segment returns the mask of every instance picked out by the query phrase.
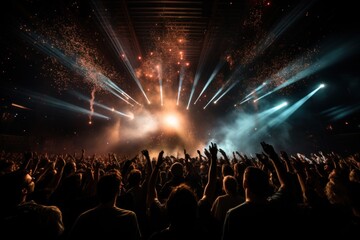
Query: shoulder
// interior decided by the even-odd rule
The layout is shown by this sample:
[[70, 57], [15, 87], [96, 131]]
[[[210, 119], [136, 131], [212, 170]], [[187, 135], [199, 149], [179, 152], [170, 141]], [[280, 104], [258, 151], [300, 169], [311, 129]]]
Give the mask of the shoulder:
[[19, 205], [19, 210], [30, 212], [37, 212], [40, 214], [62, 215], [61, 211], [58, 206], [52, 205], [45, 205], [39, 204], [33, 201], [30, 201], [23, 204]]
[[235, 207], [229, 209], [227, 213], [227, 215], [236, 215], [240, 214], [244, 211], [249, 207], [249, 203], [245, 202], [244, 202], [240, 204]]
[[117, 213], [120, 215], [124, 217], [128, 217], [132, 218], [135, 217], [136, 219], [136, 213], [134, 211], [121, 208], [115, 207], [117, 208], [113, 208], [117, 211]]

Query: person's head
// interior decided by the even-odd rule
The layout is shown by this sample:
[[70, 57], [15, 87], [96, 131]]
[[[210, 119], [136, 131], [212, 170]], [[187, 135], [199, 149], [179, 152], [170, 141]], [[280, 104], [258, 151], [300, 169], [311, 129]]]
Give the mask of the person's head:
[[14, 162], [10, 160], [0, 160], [0, 175], [9, 173], [15, 170], [16, 166]]
[[223, 188], [226, 193], [227, 194], [232, 195], [236, 195], [237, 193], [238, 183], [235, 177], [228, 175], [224, 177], [223, 182]]
[[234, 166], [234, 176], [237, 177], [242, 178], [243, 176], [244, 170], [245, 172], [246, 165], [242, 163], [236, 163]]
[[110, 201], [113, 201], [119, 193], [120, 192], [121, 180], [121, 174], [117, 171], [112, 171], [114, 172], [109, 172], [104, 175], [100, 178], [98, 183], [97, 186], [97, 195], [101, 203], [106, 203]]
[[141, 171], [137, 169], [132, 169], [129, 174], [128, 177], [128, 183], [130, 187], [137, 186], [139, 185], [141, 181], [142, 175]]
[[355, 182], [360, 183], [360, 169], [357, 169], [355, 168], [351, 170], [349, 174], [349, 179], [351, 182]]
[[64, 167], [63, 174], [63, 176], [67, 177], [65, 176], [69, 176], [73, 174], [77, 171], [77, 166], [75, 162], [73, 161], [70, 161], [66, 162], [66, 163]]
[[222, 167], [221, 172], [223, 177], [230, 175], [233, 176], [234, 174], [234, 172], [231, 166], [227, 164], [223, 164]]
[[328, 181], [325, 187], [325, 194], [328, 200], [331, 204], [346, 205], [348, 205], [350, 201], [350, 196], [349, 187], [350, 181], [347, 174], [345, 172], [338, 169], [333, 169], [333, 171], [329, 174], [328, 179]]
[[263, 198], [268, 196], [270, 188], [269, 179], [268, 175], [262, 170], [258, 168], [253, 166], [249, 166], [244, 170], [243, 185], [244, 189], [259, 197]]
[[25, 170], [17, 170], [1, 176], [0, 183], [0, 187], [3, 195], [2, 200], [6, 202], [11, 205], [16, 205], [26, 200], [26, 197], [30, 194], [34, 192], [35, 186], [34, 178]]
[[170, 171], [173, 177], [183, 177], [184, 173], [183, 165], [181, 163], [177, 162], [176, 162], [172, 164], [170, 168]]
[[171, 225], [178, 225], [191, 224], [196, 219], [197, 215], [197, 200], [195, 195], [193, 191], [190, 187], [185, 184], [181, 184], [174, 188], [170, 194], [166, 204], [167, 209]]

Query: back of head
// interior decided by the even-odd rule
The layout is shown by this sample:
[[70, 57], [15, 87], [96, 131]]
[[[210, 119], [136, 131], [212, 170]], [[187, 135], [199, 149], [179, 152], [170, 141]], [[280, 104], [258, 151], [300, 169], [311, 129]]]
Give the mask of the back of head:
[[67, 177], [65, 176], [69, 176], [75, 173], [77, 169], [76, 163], [73, 161], [68, 161], [70, 162], [66, 162], [65, 167], [64, 165], [63, 176]]
[[6, 174], [0, 177], [0, 188], [2, 192], [2, 194], [1, 201], [5, 204], [12, 205], [16, 205], [20, 203], [22, 198], [22, 189], [26, 186], [25, 177], [28, 173], [24, 170], [18, 170]]
[[139, 185], [141, 181], [142, 175], [141, 171], [137, 169], [132, 169], [129, 174], [127, 179], [128, 179], [129, 186], [131, 187]]
[[15, 168], [15, 163], [13, 161], [9, 160], [1, 160], [0, 158], [0, 175], [12, 172]]
[[246, 189], [255, 195], [261, 197], [267, 197], [269, 193], [270, 189], [269, 179], [267, 174], [262, 170], [256, 167], [250, 166], [245, 169], [243, 181], [244, 187], [244, 189]]
[[190, 187], [185, 184], [181, 184], [173, 189], [168, 199], [166, 204], [171, 224], [173, 225], [177, 225], [192, 224], [195, 220], [197, 216], [197, 202], [196, 197], [194, 193]]
[[232, 167], [231, 166], [227, 164], [223, 164], [222, 167], [221, 171], [223, 176], [224, 177], [229, 175], [233, 176], [234, 175], [234, 171]]
[[242, 163], [236, 163], [234, 166], [234, 176], [240, 176], [242, 177], [246, 167], [246, 165]]
[[120, 190], [121, 180], [121, 174], [118, 172], [109, 172], [111, 173], [107, 173], [101, 177], [97, 185], [97, 195], [101, 203], [105, 203], [113, 200], [118, 194]]
[[223, 187], [226, 193], [230, 195], [236, 195], [237, 193], [238, 183], [235, 177], [228, 175], [229, 176], [225, 176], [223, 180]]
[[171, 165], [170, 170], [171, 174], [175, 177], [183, 177], [184, 172], [182, 163], [176, 162]]

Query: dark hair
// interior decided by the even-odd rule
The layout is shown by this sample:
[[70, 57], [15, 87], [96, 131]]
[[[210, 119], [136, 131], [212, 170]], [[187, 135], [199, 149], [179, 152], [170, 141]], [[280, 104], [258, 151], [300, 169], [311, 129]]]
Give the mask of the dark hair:
[[0, 188], [3, 194], [2, 199], [2, 201], [6, 202], [8, 204], [12, 204], [12, 205], [20, 203], [22, 195], [22, 189], [27, 186], [27, 184], [25, 180], [25, 178], [28, 173], [26, 170], [18, 170], [6, 174], [0, 177]]
[[113, 199], [118, 194], [120, 190], [121, 180], [121, 174], [118, 172], [114, 171], [112, 172], [106, 173], [105, 175], [101, 177], [97, 185], [97, 195], [101, 203], [107, 202]]
[[139, 185], [141, 181], [142, 175], [141, 171], [137, 169], [132, 169], [129, 174], [128, 177], [128, 182], [131, 187], [134, 186]]
[[228, 175], [224, 177], [223, 182], [225, 192], [232, 195], [236, 195], [237, 193], [238, 186], [238, 182], [237, 182], [236, 178], [230, 175]]
[[174, 188], [170, 194], [166, 204], [169, 217], [171, 224], [176, 225], [187, 223], [188, 224], [196, 220], [197, 214], [197, 200], [195, 195], [192, 189], [188, 185], [184, 184], [180, 184], [180, 185]]
[[265, 197], [269, 195], [270, 191], [269, 177], [268, 176], [264, 171], [256, 167], [250, 166], [245, 169], [244, 176], [244, 178], [250, 191], [258, 196]]
[[223, 164], [221, 168], [222, 175], [225, 177], [225, 176], [232, 175], [232, 176], [234, 175], [234, 171], [232, 167], [231, 166], [227, 164]]

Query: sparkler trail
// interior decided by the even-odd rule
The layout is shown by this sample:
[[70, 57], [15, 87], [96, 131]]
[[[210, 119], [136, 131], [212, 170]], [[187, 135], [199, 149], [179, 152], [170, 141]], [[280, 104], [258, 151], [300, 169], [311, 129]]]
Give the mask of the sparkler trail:
[[[97, 106], [104, 109], [122, 116], [128, 117], [128, 118], [132, 119], [134, 118], [134, 114], [133, 113], [129, 113], [127, 114], [123, 112], [118, 111], [114, 109], [99, 103], [95, 101], [93, 101], [93, 106]], [[86, 101], [91, 101], [91, 99], [76, 91], [72, 90], [71, 89], [70, 93], [81, 99], [82, 99]]]
[[158, 72], [159, 86], [160, 90], [159, 88], [160, 94], [160, 101], [162, 107], [163, 105], [163, 86], [162, 73], [162, 69], [160, 65], [157, 65], [156, 67]]
[[31, 109], [26, 107], [15, 103], [11, 103], [11, 107], [12, 106], [22, 109], [29, 110], [33, 110]]
[[67, 102], [61, 100], [44, 94], [38, 93], [28, 90], [23, 90], [18, 93], [23, 94], [30, 97], [37, 102], [41, 103], [45, 103], [53, 107], [70, 111], [89, 115], [92, 114], [92, 116], [97, 117], [108, 120], [110, 119], [109, 117], [99, 113], [93, 112], [90, 111], [86, 109]]
[[90, 109], [89, 120], [89, 124], [92, 124], [92, 116], [94, 112], [94, 106], [93, 108], [95, 97], [95, 93], [96, 89], [94, 87], [91, 93], [91, 98], [89, 102], [90, 104]]

